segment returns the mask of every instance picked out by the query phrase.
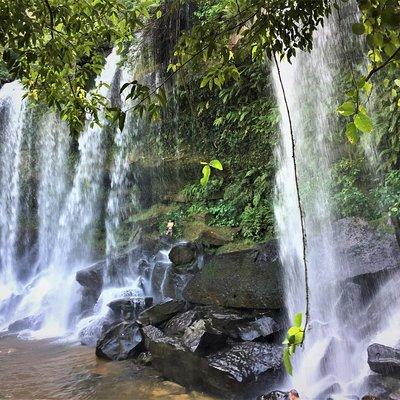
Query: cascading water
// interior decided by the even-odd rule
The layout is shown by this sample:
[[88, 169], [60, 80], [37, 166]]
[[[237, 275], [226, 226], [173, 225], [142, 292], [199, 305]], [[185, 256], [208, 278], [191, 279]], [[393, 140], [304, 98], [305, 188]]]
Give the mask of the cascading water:
[[[35, 334], [39, 337], [61, 336], [67, 332], [70, 327], [74, 313], [73, 309], [79, 298], [78, 285], [74, 279], [77, 268], [90, 264], [93, 230], [101, 208], [100, 199], [103, 181], [106, 156], [105, 143], [107, 123], [104, 117], [100, 118], [102, 125], [91, 124], [90, 117], [86, 123], [86, 127], [79, 140], [79, 157], [72, 185], [69, 190], [68, 178], [69, 134], [67, 126], [54, 115], [44, 115], [37, 128], [41, 131], [38, 199], [39, 241], [39, 254], [37, 262], [37, 272], [28, 283], [18, 282], [18, 288], [13, 283], [10, 272], [17, 267], [13, 264], [10, 240], [15, 240], [9, 229], [16, 230], [17, 216], [9, 218], [17, 213], [18, 199], [18, 176], [19, 148], [23, 102], [22, 97], [23, 92], [18, 82], [11, 85], [18, 92], [12, 98], [12, 120], [3, 119], [6, 125], [2, 132], [7, 134], [6, 153], [1, 159], [4, 164], [12, 157], [13, 177], [3, 177], [13, 185], [7, 193], [13, 196], [13, 202], [7, 201], [1, 221], [7, 221], [7, 226], [2, 228], [1, 232], [8, 242], [1, 245], [8, 262], [2, 262], [2, 285], [6, 286], [13, 299], [12, 311], [3, 317], [6, 323], [33, 315], [42, 322], [42, 328]], [[107, 59], [104, 70], [96, 81], [102, 95], [107, 96], [111, 92], [110, 88], [117, 70], [118, 57], [114, 51]], [[7, 84], [2, 91], [6, 91], [5, 99], [9, 98]], [[9, 173], [11, 167], [7, 168], [2, 174]]]
[[0, 157], [1, 163], [1, 172], [0, 181], [1, 185], [0, 202], [0, 300], [7, 298], [18, 288], [18, 284], [14, 269], [15, 257], [15, 250], [17, 238], [19, 203], [19, 189], [20, 169], [22, 134], [24, 119], [25, 101], [23, 101], [23, 96], [24, 92], [22, 87], [17, 81], [3, 86], [0, 92], [0, 107], [1, 113], [0, 117], [1, 141], [2, 144]]
[[[332, 206], [332, 187], [331, 166], [342, 150], [335, 145], [334, 138], [342, 133], [335, 111], [341, 99], [336, 92], [335, 84], [343, 73], [341, 60], [351, 63], [351, 56], [360, 52], [361, 42], [351, 38], [351, 22], [356, 21], [356, 5], [352, 3], [347, 10], [347, 19], [340, 19], [335, 11], [315, 35], [313, 49], [310, 54], [301, 52], [290, 63], [282, 62], [279, 67], [290, 113], [294, 135], [296, 160], [299, 173], [300, 192], [305, 216], [305, 227], [308, 240], [307, 255], [309, 274], [311, 319], [304, 350], [299, 349], [294, 359], [294, 376], [287, 384], [297, 388], [303, 396], [311, 399], [323, 397], [322, 393], [340, 393], [339, 397], [348, 394], [362, 394], [363, 379], [367, 373], [366, 350], [371, 340], [380, 330], [379, 326], [371, 327], [367, 334], [360, 335], [357, 324], [362, 325], [357, 305], [349, 304], [353, 321], [350, 326], [342, 320], [342, 311], [337, 307], [338, 299], [347, 290], [342, 281], [344, 273], [351, 267], [351, 261], [342, 259], [335, 246], [333, 222], [335, 218], [335, 212]], [[276, 177], [276, 189], [275, 212], [281, 257], [286, 281], [286, 300], [289, 319], [304, 309], [304, 272], [302, 258], [302, 238], [295, 182], [289, 121], [284, 96], [279, 79], [278, 69], [274, 68], [273, 74], [279, 107], [282, 118], [281, 125], [282, 139], [277, 151], [278, 169]], [[363, 313], [364, 319], [369, 317]], [[380, 304], [384, 309], [385, 303]]]

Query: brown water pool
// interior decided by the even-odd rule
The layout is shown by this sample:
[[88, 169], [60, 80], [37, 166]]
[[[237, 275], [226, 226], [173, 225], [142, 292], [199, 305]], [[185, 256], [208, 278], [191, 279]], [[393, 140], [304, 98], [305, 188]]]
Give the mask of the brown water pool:
[[39, 399], [55, 399], [78, 400], [82, 399], [105, 400], [151, 400], [155, 399], [194, 400], [216, 400], [212, 397], [198, 392], [188, 392], [182, 387], [174, 383], [162, 379], [154, 369], [147, 367], [139, 367], [130, 361], [114, 362], [109, 362], [95, 358], [94, 349], [78, 345], [54, 343], [48, 340], [27, 341], [18, 339], [14, 337], [2, 337], [0, 341], [0, 399], [28, 400]]

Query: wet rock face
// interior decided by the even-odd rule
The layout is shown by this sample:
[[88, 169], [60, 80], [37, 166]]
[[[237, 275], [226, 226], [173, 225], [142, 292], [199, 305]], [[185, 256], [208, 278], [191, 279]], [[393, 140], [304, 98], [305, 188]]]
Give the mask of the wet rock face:
[[400, 350], [379, 344], [373, 344], [368, 347], [368, 363], [372, 371], [385, 375], [400, 378]]
[[102, 336], [98, 341], [96, 347], [96, 355], [99, 357], [117, 361], [137, 357], [143, 349], [142, 340], [142, 336], [140, 332], [138, 324], [135, 322], [124, 322], [116, 323], [106, 330]]
[[211, 353], [222, 348], [226, 344], [227, 336], [211, 332], [207, 329], [205, 321], [201, 319], [195, 322], [190, 326], [186, 328], [182, 338], [182, 341], [186, 348], [192, 352], [201, 355], [206, 355]]
[[256, 400], [288, 400], [288, 393], [286, 392], [278, 391], [274, 391], [267, 394], [259, 396]]
[[230, 349], [218, 352], [207, 357], [211, 367], [227, 374], [238, 382], [246, 382], [254, 379], [263, 374], [268, 373], [271, 380], [272, 381], [280, 375], [282, 362], [282, 347], [265, 343], [251, 342], [243, 342], [235, 345]]
[[91, 291], [96, 292], [100, 292], [102, 288], [103, 282], [103, 277], [105, 266], [106, 266], [105, 261], [101, 261], [93, 265], [88, 268], [81, 270], [76, 273], [76, 279], [79, 284], [85, 288], [89, 289]]
[[[365, 221], [359, 218], [344, 218], [333, 223], [333, 235], [338, 253], [339, 259], [346, 261], [342, 263], [343, 268], [342, 273], [344, 278], [353, 278], [360, 277], [353, 280], [357, 283], [362, 283], [366, 281], [372, 284], [376, 277], [400, 269], [400, 249], [396, 240], [395, 235], [380, 232], [373, 228]], [[373, 279], [368, 279], [371, 273]]]
[[115, 300], [109, 303], [108, 306], [114, 312], [114, 316], [118, 319], [123, 320], [133, 320], [137, 318], [139, 314], [149, 307], [152, 306], [153, 300], [150, 296], [142, 299], [134, 298], [121, 299]]
[[222, 334], [237, 340], [250, 341], [257, 339], [264, 339], [280, 330], [279, 324], [271, 317], [272, 313], [269, 311], [240, 311], [232, 309], [228, 309], [217, 307], [204, 306], [195, 308], [206, 322], [206, 326], [209, 331], [213, 333]]
[[213, 256], [209, 255], [204, 257], [204, 266], [188, 283], [183, 293], [185, 299], [196, 304], [213, 305], [226, 307], [256, 309], [281, 309], [283, 305], [283, 281], [282, 272], [276, 249], [270, 243], [256, 249], [222, 254]]
[[8, 326], [8, 331], [11, 332], [19, 332], [27, 329], [35, 331], [40, 329], [43, 323], [44, 317], [44, 316], [40, 314], [41, 315], [35, 315], [26, 317], [15, 321]]
[[166, 334], [170, 336], [183, 334], [188, 327], [198, 318], [199, 313], [195, 310], [190, 310], [180, 314], [179, 314], [169, 320], [166, 324], [164, 331]]
[[138, 320], [142, 325], [157, 325], [171, 318], [175, 315], [181, 312], [185, 311], [186, 303], [185, 301], [175, 300], [168, 300], [166, 301], [155, 305], [151, 307], [144, 311], [139, 315]]
[[213, 353], [205, 357], [200, 356], [196, 351], [190, 351], [185, 344], [184, 340], [166, 335], [159, 328], [149, 325], [142, 328], [146, 347], [151, 352], [153, 359], [153, 365], [166, 377], [186, 386], [191, 387], [207, 388], [210, 392], [237, 397], [241, 397], [245, 393], [259, 391], [261, 387], [270, 386], [276, 384], [282, 372], [281, 357], [282, 350], [280, 346], [265, 343], [249, 342], [238, 343], [225, 349]]
[[81, 270], [76, 273], [76, 279], [78, 283], [82, 286], [82, 293], [81, 308], [84, 315], [91, 312], [99, 297], [100, 296], [103, 284], [103, 276], [106, 265], [106, 261], [101, 261], [93, 265], [88, 268]]

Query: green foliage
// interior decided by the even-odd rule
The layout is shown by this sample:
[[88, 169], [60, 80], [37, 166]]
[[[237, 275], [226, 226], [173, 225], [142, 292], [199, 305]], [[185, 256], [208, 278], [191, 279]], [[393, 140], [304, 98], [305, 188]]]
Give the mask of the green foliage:
[[225, 226], [234, 227], [238, 226], [237, 211], [235, 207], [231, 203], [223, 201], [224, 200], [220, 200], [208, 208], [208, 212], [212, 215], [211, 224], [217, 226]]
[[303, 344], [305, 335], [304, 332], [304, 328], [302, 327], [303, 313], [298, 313], [294, 316], [293, 325], [288, 329], [286, 339], [282, 342], [285, 346], [283, 353], [283, 360], [284, 366], [288, 374], [292, 376], [293, 369], [292, 365], [291, 358], [295, 353], [297, 348]]
[[183, 232], [183, 224], [186, 218], [186, 212], [181, 208], [175, 208], [163, 215], [159, 220], [159, 224], [158, 229], [160, 234], [162, 235], [166, 233], [166, 229], [168, 221], [171, 220], [175, 223], [173, 230], [173, 234], [174, 238], [182, 238]]
[[385, 84], [377, 86], [385, 87], [391, 98], [391, 103], [395, 106], [400, 107], [400, 92], [397, 78], [400, 67], [400, 2], [396, 0], [392, 1], [382, 0], [363, 0], [358, 3], [361, 11], [360, 21], [352, 25], [353, 34], [364, 36], [369, 47], [368, 56], [369, 65], [367, 74], [353, 72], [349, 79], [352, 83], [353, 88], [346, 93], [346, 101], [336, 109], [340, 115], [351, 118], [346, 127], [345, 133], [350, 143], [355, 144], [359, 139], [360, 134], [373, 132], [373, 124], [364, 104], [369, 100], [373, 88], [377, 83], [374, 75], [383, 69], [391, 68], [397, 71], [393, 79], [385, 79]]
[[29, 97], [33, 100], [39, 100], [45, 104], [59, 110], [62, 119], [68, 121], [73, 131], [81, 130], [87, 112], [91, 113], [97, 123], [99, 110], [108, 105], [104, 98], [96, 90], [87, 95], [94, 78], [102, 71], [107, 50], [114, 46], [121, 52], [129, 45], [137, 28], [142, 26], [149, 16], [149, 11], [154, 9], [157, 2], [149, 0], [134, 1], [126, 0], [87, 0], [83, 1], [67, 0], [48, 0], [38, 1], [22, 0], [12, 1], [0, 0], [0, 53], [13, 79], [20, 79], [29, 91]]
[[384, 213], [387, 213], [391, 216], [400, 217], [400, 170], [393, 170], [388, 173], [385, 177], [382, 184], [375, 191], [375, 193], [380, 211]]
[[262, 204], [257, 206], [258, 207], [247, 205], [240, 217], [240, 221], [241, 231], [244, 238], [253, 240], [254, 241], [259, 241], [266, 233], [268, 237], [273, 235], [273, 226], [274, 222], [273, 211], [271, 206]]
[[376, 211], [374, 205], [373, 196], [367, 194], [369, 190], [365, 189], [366, 194], [361, 190], [360, 185], [362, 181], [363, 174], [362, 165], [362, 160], [360, 159], [353, 160], [344, 158], [340, 160], [333, 166], [332, 175], [334, 186], [332, 189], [333, 193], [333, 200], [334, 208], [340, 217], [360, 216], [369, 219], [376, 218]]

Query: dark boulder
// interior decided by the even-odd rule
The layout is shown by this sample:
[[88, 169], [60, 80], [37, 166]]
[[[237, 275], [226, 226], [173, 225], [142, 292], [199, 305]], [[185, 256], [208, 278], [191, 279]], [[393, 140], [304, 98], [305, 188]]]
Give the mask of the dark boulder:
[[185, 311], [186, 305], [186, 301], [174, 300], [169, 300], [155, 305], [149, 308], [144, 311], [139, 315], [138, 320], [142, 325], [157, 325], [164, 322], [168, 320], [177, 314], [181, 312]]
[[239, 324], [237, 328], [238, 332], [238, 338], [245, 341], [251, 341], [263, 337], [267, 337], [280, 330], [279, 326], [271, 317], [265, 316], [261, 317], [247, 323]]
[[116, 318], [123, 320], [132, 320], [137, 318], [141, 312], [152, 305], [152, 297], [141, 298], [128, 298], [118, 299], [113, 301], [108, 304], [108, 307], [113, 311]]
[[40, 329], [43, 323], [44, 317], [41, 313], [40, 315], [35, 315], [26, 317], [15, 321], [8, 326], [8, 331], [11, 332], [17, 332], [28, 329], [31, 330], [35, 331]]
[[400, 349], [395, 349], [390, 347], [375, 343], [368, 347], [368, 363], [372, 371], [379, 373], [383, 375], [394, 376], [392, 377], [400, 378]]
[[254, 311], [250, 312], [240, 311], [233, 309], [228, 309], [217, 307], [204, 306], [195, 308], [202, 316], [205, 319], [207, 328], [211, 332], [226, 335], [237, 340], [250, 341], [261, 338], [265, 338], [279, 331], [280, 327], [274, 319], [267, 315], [269, 312]]
[[165, 334], [169, 336], [179, 335], [183, 334], [188, 327], [196, 320], [197, 320], [199, 315], [198, 311], [194, 310], [189, 310], [181, 314], [176, 315], [167, 322], [164, 329]]
[[336, 221], [333, 225], [333, 238], [338, 256], [341, 261], [341, 276], [345, 279], [351, 279], [356, 283], [369, 286], [373, 288], [379, 280], [389, 278], [391, 274], [400, 269], [400, 249], [396, 240], [395, 235], [379, 231], [371, 227], [368, 222], [358, 218], [347, 218]]
[[286, 392], [278, 391], [274, 391], [267, 394], [257, 397], [257, 400], [288, 400], [288, 393]]
[[107, 330], [104, 333], [98, 341], [96, 347], [96, 355], [99, 357], [118, 361], [136, 357], [143, 349], [142, 340], [142, 336], [140, 332], [138, 324], [135, 322], [122, 322], [114, 324]]
[[206, 355], [216, 351], [220, 349], [225, 346], [227, 339], [226, 335], [217, 334], [209, 331], [207, 328], [204, 320], [198, 320], [186, 329], [183, 335], [182, 340], [183, 344], [192, 352], [201, 355]]
[[246, 398], [256, 394], [267, 387], [274, 387], [282, 375], [281, 359], [282, 347], [263, 343], [250, 342], [237, 344], [231, 347], [205, 357], [200, 356], [188, 350], [181, 340], [166, 335], [156, 327], [149, 325], [142, 328], [146, 349], [151, 352], [153, 359], [153, 366], [159, 370], [165, 377], [187, 387], [192, 387], [202, 389], [232, 398], [238, 398], [246, 394]]
[[174, 265], [179, 266], [186, 264], [192, 263], [196, 258], [197, 247], [194, 243], [186, 242], [188, 243], [183, 243], [175, 245], [171, 250], [169, 254], [169, 259]]
[[243, 383], [256, 381], [261, 378], [263, 374], [268, 374], [269, 379], [269, 383], [276, 383], [277, 378], [281, 376], [282, 370], [282, 347], [270, 344], [253, 342], [244, 342], [236, 344], [229, 349], [218, 352], [207, 357], [209, 364], [212, 368], [225, 373], [232, 379], [239, 383]]
[[97, 292], [101, 291], [103, 283], [103, 278], [104, 270], [106, 266], [106, 261], [101, 261], [89, 267], [81, 270], [76, 273], [76, 279], [78, 283], [82, 286], [91, 290], [92, 291]]
[[105, 271], [106, 265], [106, 261], [101, 261], [87, 268], [81, 270], [76, 273], [76, 279], [78, 283], [82, 286], [82, 290], [81, 309], [83, 314], [87, 314], [91, 312], [99, 297], [100, 296], [103, 284], [103, 275]]
[[165, 278], [162, 285], [163, 294], [167, 297], [179, 300], [183, 300], [183, 291], [187, 284], [190, 279], [192, 278], [193, 274], [187, 273], [178, 272], [173, 268], [169, 267], [165, 274]]
[[282, 271], [275, 244], [266, 244], [255, 249], [215, 255], [204, 256], [204, 266], [188, 283], [183, 293], [184, 298], [190, 302], [197, 304], [212, 305], [237, 308], [264, 309], [281, 309], [283, 305], [283, 282]]
[[202, 231], [196, 240], [196, 243], [198, 243], [206, 247], [218, 247], [223, 246], [231, 242], [232, 242], [232, 236], [222, 234], [222, 233], [215, 229], [209, 228]]

